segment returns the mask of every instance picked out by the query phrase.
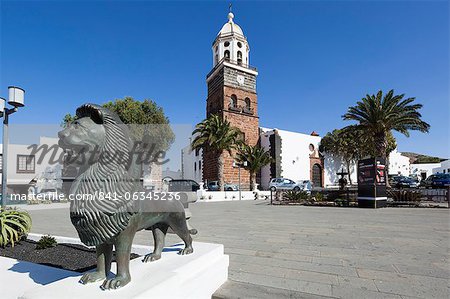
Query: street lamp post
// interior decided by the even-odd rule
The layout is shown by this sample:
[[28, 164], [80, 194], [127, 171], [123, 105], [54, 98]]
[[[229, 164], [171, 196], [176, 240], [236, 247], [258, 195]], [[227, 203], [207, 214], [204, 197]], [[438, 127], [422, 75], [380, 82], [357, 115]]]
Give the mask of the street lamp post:
[[9, 136], [8, 131], [9, 115], [18, 111], [18, 108], [24, 106], [24, 95], [25, 91], [21, 88], [13, 86], [8, 87], [9, 92], [8, 103], [15, 108], [6, 108], [6, 101], [4, 98], [0, 98], [0, 117], [3, 117], [3, 138], [2, 161], [2, 186], [1, 203], [1, 207], [4, 209], [6, 205], [7, 195], [7, 172], [8, 150]]
[[238, 169], [238, 184], [239, 200], [241, 200], [241, 167], [246, 167], [248, 165], [247, 161], [242, 162], [244, 163], [239, 163], [235, 161], [233, 163], [233, 167], [237, 167]]

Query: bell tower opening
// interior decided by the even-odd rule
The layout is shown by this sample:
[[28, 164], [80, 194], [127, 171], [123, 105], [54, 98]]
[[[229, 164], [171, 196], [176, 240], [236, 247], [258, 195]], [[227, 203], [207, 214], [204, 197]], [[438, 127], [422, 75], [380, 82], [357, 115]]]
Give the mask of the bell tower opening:
[[240, 65], [247, 67], [249, 62], [249, 54], [250, 48], [246, 37], [245, 37], [241, 27], [234, 22], [234, 15], [231, 11], [228, 15], [228, 22], [224, 24], [213, 43], [212, 47], [213, 55], [213, 67], [219, 64], [223, 60], [228, 60]]

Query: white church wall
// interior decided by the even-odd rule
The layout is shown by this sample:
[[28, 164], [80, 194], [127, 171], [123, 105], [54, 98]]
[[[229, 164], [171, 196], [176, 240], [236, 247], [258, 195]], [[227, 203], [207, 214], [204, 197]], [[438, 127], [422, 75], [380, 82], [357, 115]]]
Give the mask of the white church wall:
[[[306, 180], [310, 180], [310, 154], [313, 152], [309, 149], [311, 143], [316, 151], [317, 149], [321, 138], [318, 136], [313, 136], [306, 134], [275, 129], [261, 128], [262, 131], [261, 136], [261, 146], [267, 150], [271, 149], [270, 148], [269, 136], [277, 132], [281, 139], [281, 155], [280, 159], [281, 167], [281, 175], [282, 177], [291, 179], [295, 181]], [[270, 165], [266, 165], [261, 171], [261, 188], [267, 189], [271, 178], [270, 173]]]
[[295, 181], [304, 180], [310, 180], [310, 160], [309, 156], [312, 152], [310, 149], [310, 144], [314, 145], [314, 150], [318, 149], [321, 138], [318, 136], [313, 136], [305, 134], [281, 130], [277, 130], [281, 138], [281, 161], [282, 177], [291, 179]]
[[[342, 171], [347, 172], [347, 166], [345, 162], [339, 157], [333, 156], [335, 155], [330, 155], [326, 154], [324, 158], [325, 178], [325, 187], [338, 186], [338, 181], [341, 177], [336, 173]], [[352, 163], [350, 167], [350, 176], [352, 185], [357, 183], [357, 167], [355, 163]], [[350, 183], [348, 176], [344, 177], [348, 180], [348, 183]]]
[[409, 176], [410, 172], [410, 162], [408, 157], [404, 156], [396, 149], [390, 153], [389, 158], [389, 165], [388, 174], [391, 175], [398, 175]]

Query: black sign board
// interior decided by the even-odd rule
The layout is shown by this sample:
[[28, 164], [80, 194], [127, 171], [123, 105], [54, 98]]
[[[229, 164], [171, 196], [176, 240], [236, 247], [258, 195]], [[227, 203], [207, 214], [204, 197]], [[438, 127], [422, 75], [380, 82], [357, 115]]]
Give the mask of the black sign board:
[[[370, 158], [358, 161], [358, 171], [357, 175], [358, 179], [358, 198], [359, 206], [376, 207], [380, 207], [386, 205], [386, 182], [387, 178], [385, 160], [381, 158]], [[375, 203], [375, 201], [380, 201], [380, 203]]]

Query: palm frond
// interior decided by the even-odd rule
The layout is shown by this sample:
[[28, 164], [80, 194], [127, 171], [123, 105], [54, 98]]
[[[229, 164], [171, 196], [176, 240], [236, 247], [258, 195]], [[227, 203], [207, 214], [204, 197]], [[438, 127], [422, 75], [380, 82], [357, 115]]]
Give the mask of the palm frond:
[[[431, 126], [422, 120], [421, 115], [418, 110], [422, 109], [422, 104], [414, 104], [415, 98], [408, 98], [404, 99], [405, 94], [395, 95], [393, 90], [389, 90], [383, 97], [383, 93], [380, 89], [377, 94], [369, 95], [357, 102], [355, 106], [349, 107], [347, 113], [341, 117], [345, 120], [353, 120], [357, 122], [358, 128], [362, 130], [376, 142], [386, 143], [387, 134], [390, 134], [391, 130], [395, 130], [409, 137], [409, 131], [413, 130], [417, 130], [421, 132], [428, 132]], [[378, 146], [378, 148], [383, 149], [383, 146]], [[382, 153], [377, 154], [382, 156]]]

